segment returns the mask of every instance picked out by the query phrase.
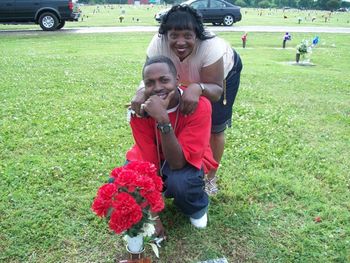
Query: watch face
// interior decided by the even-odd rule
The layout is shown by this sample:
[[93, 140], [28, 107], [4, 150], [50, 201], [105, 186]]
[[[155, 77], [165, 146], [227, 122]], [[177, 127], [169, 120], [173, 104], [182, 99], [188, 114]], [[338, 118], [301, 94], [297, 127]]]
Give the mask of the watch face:
[[170, 123], [168, 124], [164, 124], [162, 125], [158, 124], [158, 126], [157, 126], [161, 133], [166, 134], [170, 132], [171, 130], [171, 125]]
[[162, 133], [169, 133], [171, 129], [171, 126], [167, 125], [165, 126], [163, 126], [162, 129]]

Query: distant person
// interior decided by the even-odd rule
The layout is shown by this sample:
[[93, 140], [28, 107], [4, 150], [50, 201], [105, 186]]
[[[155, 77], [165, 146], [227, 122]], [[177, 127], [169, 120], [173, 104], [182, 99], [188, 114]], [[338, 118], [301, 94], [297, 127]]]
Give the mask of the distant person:
[[[147, 161], [156, 165], [163, 179], [165, 186], [164, 197], [174, 198], [174, 203], [183, 213], [189, 217], [192, 225], [198, 228], [205, 228], [207, 224], [208, 196], [204, 189], [204, 173], [211, 169], [217, 168], [217, 163], [214, 159], [209, 145], [211, 121], [211, 106], [209, 101], [203, 97], [199, 98], [197, 106], [191, 115], [186, 116], [180, 110], [180, 104], [185, 93], [178, 87], [179, 83], [175, 66], [169, 58], [162, 56], [155, 56], [146, 60], [142, 73], [145, 86], [144, 95], [145, 100], [141, 107], [142, 117], [132, 114], [130, 124], [135, 144], [126, 154], [126, 160], [131, 161]], [[164, 227], [159, 219], [156, 228], [158, 236], [164, 236]]]
[[[185, 86], [180, 107], [181, 112], [186, 115], [190, 115], [195, 111], [201, 96], [208, 98], [212, 103], [212, 124], [210, 144], [216, 161], [220, 162], [224, 151], [225, 139], [225, 128], [231, 127], [232, 117], [232, 109], [239, 86], [240, 82], [240, 75], [242, 68], [242, 63], [240, 57], [237, 52], [230, 47], [224, 40], [205, 30], [203, 25], [201, 16], [192, 8], [186, 5], [175, 5], [170, 10], [163, 18], [158, 33], [153, 38], [147, 49], [147, 57], [162, 55], [169, 57], [175, 65], [179, 76], [179, 80], [182, 86]], [[206, 182], [206, 189], [208, 194], [213, 194], [217, 193], [218, 189], [216, 182], [216, 169], [212, 169], [207, 175]], [[140, 105], [145, 101], [143, 83], [141, 83], [139, 91], [132, 101], [132, 108], [138, 113], [140, 113]]]
[[246, 46], [247, 36], [247, 32], [246, 32], [242, 35], [241, 40], [242, 38], [242, 47], [245, 48]]
[[289, 32], [286, 32], [284, 36], [283, 37], [283, 48], [287, 47], [286, 46], [286, 42], [291, 40], [291, 34], [290, 36]]

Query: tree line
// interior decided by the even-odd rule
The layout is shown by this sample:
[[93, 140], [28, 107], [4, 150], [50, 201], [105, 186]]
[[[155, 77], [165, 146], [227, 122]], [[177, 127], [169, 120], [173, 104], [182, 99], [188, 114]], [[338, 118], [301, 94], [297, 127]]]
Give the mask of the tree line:
[[[346, 2], [341, 0], [315, 0], [317, 1], [311, 0], [226, 0], [226, 1], [239, 6], [243, 7], [266, 8], [285, 8], [310, 9], [328, 10], [332, 11], [336, 10], [341, 7], [350, 8], [350, 2]], [[96, 4], [127, 4], [128, 0], [79, 0], [79, 3]], [[183, 1], [175, 0], [161, 0], [161, 4], [171, 4], [180, 3]]]

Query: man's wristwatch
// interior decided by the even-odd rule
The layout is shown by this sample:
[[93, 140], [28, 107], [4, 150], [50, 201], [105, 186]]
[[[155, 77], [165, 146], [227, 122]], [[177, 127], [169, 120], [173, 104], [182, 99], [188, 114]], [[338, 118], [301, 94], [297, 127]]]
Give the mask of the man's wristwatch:
[[164, 134], [168, 134], [172, 129], [171, 123], [167, 123], [163, 124], [159, 123], [158, 122], [157, 127], [163, 135]]

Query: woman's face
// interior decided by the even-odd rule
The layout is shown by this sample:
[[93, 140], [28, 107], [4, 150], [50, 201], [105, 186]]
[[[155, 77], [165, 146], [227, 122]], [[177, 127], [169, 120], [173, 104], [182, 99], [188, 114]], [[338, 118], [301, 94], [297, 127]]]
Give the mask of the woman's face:
[[196, 40], [196, 35], [194, 31], [192, 30], [170, 30], [167, 32], [167, 36], [169, 44], [170, 49], [178, 56], [181, 61], [191, 54], [194, 48]]

